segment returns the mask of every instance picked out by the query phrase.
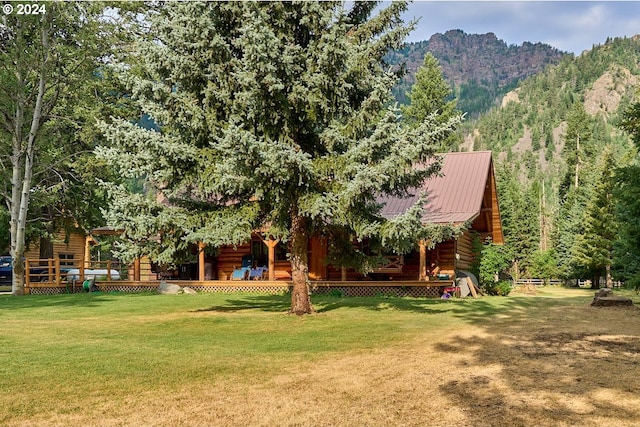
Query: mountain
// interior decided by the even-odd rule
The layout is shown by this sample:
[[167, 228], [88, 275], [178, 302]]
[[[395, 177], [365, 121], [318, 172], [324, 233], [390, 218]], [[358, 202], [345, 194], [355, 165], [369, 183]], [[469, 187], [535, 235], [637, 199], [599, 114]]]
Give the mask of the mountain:
[[439, 61], [444, 77], [453, 89], [454, 96], [458, 99], [458, 108], [473, 118], [489, 108], [506, 93], [515, 87], [518, 82], [541, 71], [549, 64], [556, 64], [569, 54], [560, 51], [546, 44], [525, 42], [522, 46], [508, 45], [491, 33], [481, 35], [475, 34], [467, 34], [460, 30], [450, 30], [443, 34], [438, 33], [431, 36], [429, 40], [407, 44], [404, 48], [388, 55], [387, 60], [390, 64], [396, 65], [405, 64], [408, 74], [394, 90], [394, 94], [400, 103], [408, 103], [407, 93], [415, 81], [415, 73], [422, 64], [425, 55], [428, 51]]
[[[640, 36], [610, 39], [577, 57], [566, 56], [559, 62], [522, 81], [504, 96], [499, 104], [477, 118], [466, 121], [460, 128], [461, 146], [451, 148], [467, 151], [492, 150], [496, 164], [496, 179], [506, 240], [512, 247], [517, 266], [531, 274], [536, 274], [536, 262], [542, 263], [537, 251], [553, 249], [557, 259], [556, 275], [567, 277], [596, 277], [603, 272], [585, 256], [585, 242], [592, 238], [593, 219], [600, 215], [594, 206], [595, 200], [606, 200], [611, 210], [615, 210], [616, 199], [612, 193], [600, 194], [610, 175], [619, 175], [625, 166], [635, 165], [639, 158], [629, 137], [619, 127], [624, 112], [640, 99]], [[622, 271], [624, 266], [614, 258], [612, 265]]]
[[537, 172], [546, 173], [550, 167], [563, 162], [564, 135], [571, 111], [579, 106], [585, 111], [590, 122], [582, 125], [590, 126], [592, 134], [598, 135], [597, 142], [599, 149], [608, 143], [628, 144], [628, 138], [622, 135], [616, 125], [622, 112], [637, 99], [637, 89], [640, 82], [640, 35], [635, 37], [610, 39], [603, 45], [599, 45], [577, 57], [567, 56], [560, 62], [520, 82], [517, 87], [505, 94], [498, 105], [476, 119], [467, 121], [463, 126], [464, 141], [458, 149], [467, 150], [492, 149], [500, 158], [514, 162], [529, 157], [526, 170], [529, 177]]

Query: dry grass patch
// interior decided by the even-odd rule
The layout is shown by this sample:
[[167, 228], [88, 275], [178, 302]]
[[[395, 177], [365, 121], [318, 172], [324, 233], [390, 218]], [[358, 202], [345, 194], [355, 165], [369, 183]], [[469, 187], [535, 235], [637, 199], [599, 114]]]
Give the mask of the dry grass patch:
[[[149, 367], [131, 378], [134, 383], [121, 394], [101, 382], [106, 374], [100, 369], [88, 376], [82, 394], [73, 396], [77, 377], [60, 393], [57, 406], [11, 414], [0, 410], [2, 425], [98, 425], [102, 426], [159, 425], [184, 426], [316, 426], [639, 426], [640, 420], [640, 315], [639, 310], [589, 307], [593, 292], [550, 288], [531, 296], [483, 298], [475, 301], [429, 301], [414, 299], [321, 299], [315, 302], [321, 313], [302, 319], [283, 315], [258, 304], [247, 310], [235, 310], [227, 303], [209, 305], [196, 302], [194, 308], [168, 313], [168, 326], [181, 326], [187, 335], [183, 345], [225, 328], [264, 337], [257, 351], [241, 347], [241, 342], [229, 342], [228, 346], [240, 346], [234, 351], [224, 350], [210, 342], [193, 346], [200, 353], [189, 355], [163, 350], [156, 354], [179, 360], [155, 360], [151, 354]], [[13, 409], [38, 404], [38, 384], [23, 384], [34, 388], [30, 392], [18, 393], [21, 403], [10, 402]], [[7, 389], [1, 390], [0, 406], [12, 401]], [[162, 368], [162, 363], [174, 370], [189, 364], [179, 376]], [[150, 323], [167, 321], [150, 312]], [[276, 330], [282, 340], [274, 342], [269, 330]], [[138, 329], [146, 323], [136, 314]], [[205, 334], [197, 334], [197, 328], [205, 328]], [[253, 321], [262, 325], [253, 330]]]

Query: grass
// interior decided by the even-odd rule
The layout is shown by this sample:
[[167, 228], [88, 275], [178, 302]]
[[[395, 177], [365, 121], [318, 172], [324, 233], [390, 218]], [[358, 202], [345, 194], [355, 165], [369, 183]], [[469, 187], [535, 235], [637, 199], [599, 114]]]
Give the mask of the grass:
[[[586, 425], [640, 425], [639, 401], [630, 398], [639, 391], [640, 318], [636, 312], [590, 308], [591, 290], [551, 288], [533, 295], [443, 301], [434, 299], [313, 297], [316, 315], [300, 317], [285, 314], [289, 304], [288, 296], [237, 294], [164, 295], [146, 294], [83, 294], [50, 296], [0, 297], [0, 425], [455, 425], [571, 425], [571, 416], [544, 418], [545, 410], [532, 411], [530, 405], [548, 400], [559, 380], [572, 382], [561, 392], [568, 396], [588, 393], [614, 400], [623, 417], [613, 417], [587, 402], [577, 409], [561, 409]], [[622, 369], [620, 382], [609, 380], [600, 382], [581, 371], [592, 363], [606, 372]], [[553, 377], [553, 365], [562, 359], [581, 380]], [[613, 348], [616, 352], [615, 365], [608, 364]], [[510, 402], [514, 395], [522, 404]]]

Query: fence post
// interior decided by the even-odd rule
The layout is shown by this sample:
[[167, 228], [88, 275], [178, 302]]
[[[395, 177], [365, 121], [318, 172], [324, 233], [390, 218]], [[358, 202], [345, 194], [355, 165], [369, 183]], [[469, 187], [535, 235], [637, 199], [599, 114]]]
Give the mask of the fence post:
[[[47, 282], [50, 283], [55, 283], [55, 282], [54, 259], [49, 258], [48, 260], [47, 258]], [[42, 279], [39, 280], [42, 281]]]
[[111, 281], [111, 260], [107, 260], [107, 281]]
[[24, 271], [25, 277], [25, 293], [28, 294], [30, 293], [30, 264], [28, 259], [25, 259], [24, 264], [25, 262], [25, 273]]
[[61, 278], [60, 260], [59, 258], [55, 258], [54, 260], [55, 266], [55, 282], [57, 286], [60, 286], [62, 281]]

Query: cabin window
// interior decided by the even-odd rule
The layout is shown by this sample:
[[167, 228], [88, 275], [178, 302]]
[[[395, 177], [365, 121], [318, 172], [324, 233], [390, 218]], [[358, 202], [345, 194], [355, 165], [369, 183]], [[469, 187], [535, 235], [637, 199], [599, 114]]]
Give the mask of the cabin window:
[[74, 265], [74, 254], [70, 253], [59, 253], [58, 257], [59, 257], [61, 267], [73, 267]]
[[[254, 258], [258, 265], [263, 266], [268, 264], [268, 247], [260, 240], [252, 240], [251, 245], [251, 252]], [[283, 242], [279, 242], [275, 249], [275, 261], [287, 261], [287, 247]]]

